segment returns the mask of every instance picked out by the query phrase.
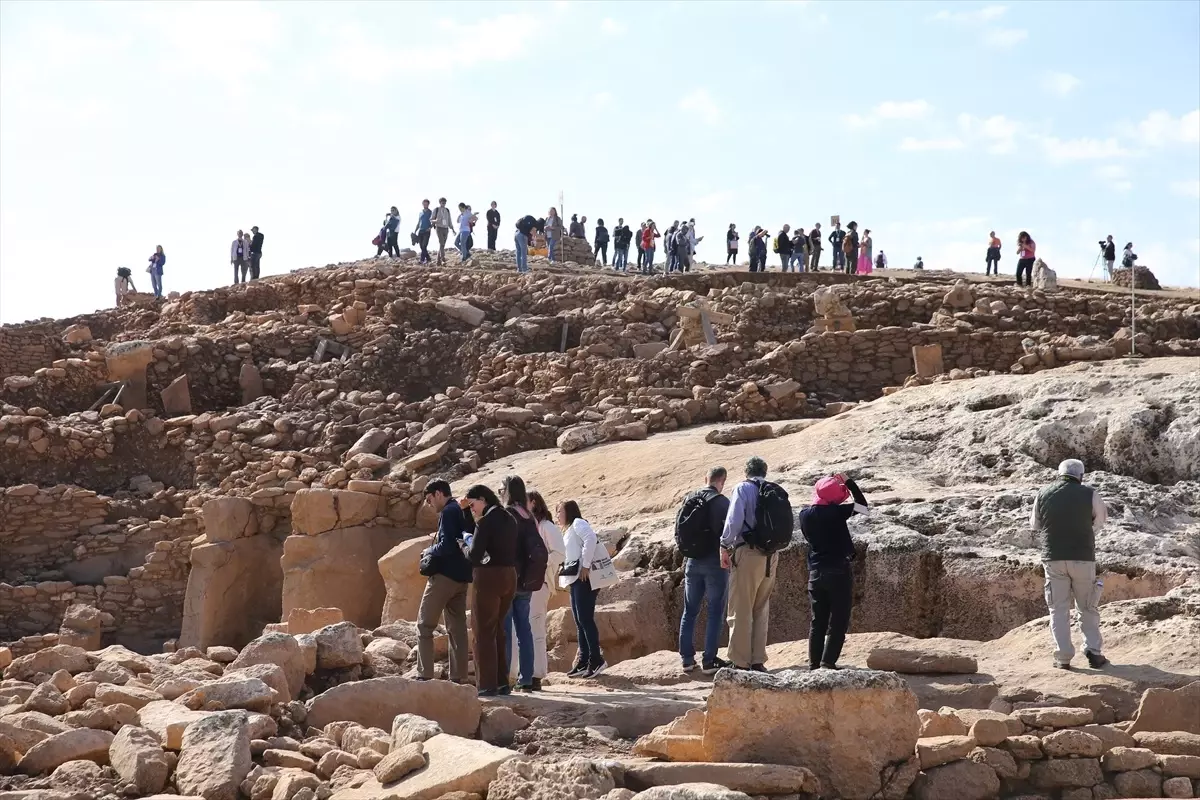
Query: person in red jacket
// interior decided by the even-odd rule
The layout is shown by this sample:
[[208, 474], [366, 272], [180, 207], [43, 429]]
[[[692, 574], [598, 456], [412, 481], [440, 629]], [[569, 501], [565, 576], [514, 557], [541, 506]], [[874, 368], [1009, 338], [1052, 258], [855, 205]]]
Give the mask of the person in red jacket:
[[647, 220], [646, 225], [642, 233], [642, 248], [644, 253], [643, 262], [643, 272], [647, 274], [653, 274], [653, 262], [655, 247], [655, 239], [661, 236], [653, 220]]

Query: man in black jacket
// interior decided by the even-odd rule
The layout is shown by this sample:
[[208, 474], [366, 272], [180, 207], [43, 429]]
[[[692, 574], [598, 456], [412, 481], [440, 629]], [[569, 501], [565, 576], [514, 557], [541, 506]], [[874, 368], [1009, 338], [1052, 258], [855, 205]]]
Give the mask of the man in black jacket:
[[1106, 240], [1099, 241], [1099, 244], [1103, 254], [1103, 259], [1105, 263], [1105, 269], [1107, 278], [1111, 280], [1115, 259], [1116, 250], [1114, 241], [1112, 235], [1108, 235]]
[[833, 266], [836, 271], [839, 267], [845, 269], [845, 254], [842, 246], [846, 233], [842, 231], [840, 221], [834, 224], [834, 229], [829, 235], [828, 240], [832, 247]]
[[489, 209], [486, 214], [487, 226], [487, 249], [490, 251], [495, 251], [498, 231], [500, 223], [500, 215], [497, 209], [497, 205], [496, 201], [492, 201]]
[[[264, 235], [259, 230], [256, 225], [251, 228], [252, 234], [250, 249], [250, 271], [252, 280], [258, 280], [260, 272], [260, 263], [264, 239]], [[1109, 238], [1111, 243], [1111, 235]]]
[[701, 666], [704, 673], [710, 675], [731, 664], [717, 656], [724, 622], [729, 573], [721, 564], [719, 541], [731, 500], [722, 494], [727, 478], [727, 469], [718, 466], [710, 469], [706, 486], [700, 490], [707, 492], [708, 532], [711, 537], [711, 551], [705, 555], [684, 559], [684, 610], [681, 618], [678, 647], [684, 672], [691, 672], [696, 668], [694, 639], [696, 619], [703, 603], [707, 602], [707, 619], [704, 648]]
[[443, 480], [434, 480], [425, 487], [424, 502], [439, 514], [438, 531], [433, 535], [434, 544], [423, 553], [422, 561], [428, 556], [431, 562], [427, 583], [418, 610], [418, 680], [428, 680], [434, 677], [434, 659], [433, 638], [436, 627], [444, 614], [449, 641], [450, 678], [457, 683], [467, 683], [468, 677], [467, 591], [472, 579], [472, 567], [463, 550], [463, 535], [475, 529], [473, 518], [453, 498], [449, 484]]
[[788, 263], [793, 251], [793, 244], [790, 234], [790, 225], [785, 223], [776, 238], [776, 251], [779, 255], [781, 259], [781, 271], [788, 272]]
[[628, 253], [633, 231], [624, 223], [623, 218], [618, 218], [618, 224], [613, 231], [614, 254], [613, 267], [615, 271], [627, 271]]

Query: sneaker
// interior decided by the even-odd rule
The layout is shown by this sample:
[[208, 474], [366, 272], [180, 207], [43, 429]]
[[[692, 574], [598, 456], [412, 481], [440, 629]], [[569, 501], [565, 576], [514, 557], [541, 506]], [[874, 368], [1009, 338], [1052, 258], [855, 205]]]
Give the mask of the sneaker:
[[704, 661], [702, 669], [703, 674], [708, 675], [714, 674], [721, 669], [731, 667], [731, 663], [716, 656], [712, 661]]
[[501, 696], [505, 696], [510, 695], [512, 690], [509, 685], [506, 684], [501, 686], [496, 690], [497, 694]]
[[607, 661], [602, 661], [600, 664], [590, 668], [584, 677], [590, 678], [594, 678], [599, 676], [608, 669]]
[[1102, 668], [1110, 663], [1108, 659], [1100, 653], [1089, 650], [1085, 650], [1085, 656], [1091, 668], [1096, 669]]
[[478, 690], [478, 697], [494, 697], [498, 695], [498, 691], [493, 689], [487, 689], [483, 690]]
[[760, 663], [752, 664], [750, 668], [751, 671], [764, 673], [768, 672], [764, 664]]
[[821, 663], [820, 666], [821, 669], [833, 670], [835, 671], [839, 669], [835, 664], [825, 663]]
[[690, 673], [694, 671], [698, 666], [695, 661], [687, 662], [683, 662], [681, 667], [682, 671], [686, 673]]
[[1061, 670], [1071, 670], [1071, 665], [1068, 663], [1054, 662], [1054, 668]]
[[577, 662], [567, 674], [567, 677], [574, 678], [585, 676], [589, 669], [586, 663]]
[[531, 693], [535, 690], [532, 684], [520, 684], [516, 686], [515, 691], [523, 693]]
[[534, 692], [538, 692], [542, 691], [542, 681], [540, 678], [534, 677], [528, 691]]

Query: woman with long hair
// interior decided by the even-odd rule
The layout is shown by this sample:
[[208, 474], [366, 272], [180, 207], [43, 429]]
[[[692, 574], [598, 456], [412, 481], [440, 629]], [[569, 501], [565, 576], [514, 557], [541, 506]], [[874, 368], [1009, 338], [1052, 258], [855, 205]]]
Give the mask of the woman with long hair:
[[149, 266], [147, 270], [151, 277], [153, 291], [156, 297], [161, 298], [163, 290], [162, 281], [163, 269], [166, 260], [164, 251], [162, 246], [158, 244], [154, 253], [149, 259]]
[[595, 562], [598, 545], [596, 534], [590, 525], [582, 516], [577, 501], [569, 500], [559, 505], [557, 512], [558, 525], [564, 529], [565, 556], [567, 564], [577, 563], [578, 568], [574, 575], [564, 576], [570, 589], [572, 610], [577, 629], [579, 652], [574, 665], [568, 673], [568, 677], [596, 677], [609, 668], [601, 651], [598, 628], [595, 622], [595, 607], [598, 590], [592, 589], [589, 577], [589, 567]]
[[545, 220], [544, 231], [547, 241], [548, 257], [552, 264], [555, 260], [555, 246], [563, 239], [564, 229], [563, 223], [555, 207], [550, 207], [547, 216]]
[[516, 522], [518, 538], [518, 582], [511, 606], [504, 619], [503, 628], [506, 636], [505, 661], [511, 674], [515, 639], [518, 664], [518, 679], [516, 687], [517, 691], [534, 691], [535, 659], [536, 647], [531, 626], [531, 606], [533, 591], [523, 590], [527, 576], [520, 574], [526, 565], [520, 544], [528, 536], [536, 533], [540, 539], [536, 520], [528, 507], [529, 503], [525, 483], [520, 476], [510, 475], [503, 478], [502, 495], [506, 502], [506, 508]]
[[475, 531], [468, 545], [467, 555], [474, 568], [471, 595], [473, 641], [477, 686], [480, 696], [492, 696], [509, 693], [508, 664], [502, 660], [507, 638], [503, 623], [511, 605], [516, 587], [517, 545], [516, 521], [501, 505], [494, 492], [485, 485], [480, 484], [470, 487], [465, 496], [475, 520]]
[[870, 274], [873, 270], [873, 242], [870, 229], [865, 229], [860, 243], [859, 254], [857, 269], [857, 274]]
[[[1017, 249], [1018, 259], [1016, 271], [1016, 286], [1032, 286], [1032, 270], [1036, 257], [1036, 244], [1026, 231], [1021, 231], [1018, 236]], [[1026, 281], [1022, 284], [1022, 275], [1024, 271]]]
[[[558, 575], [565, 558], [565, 546], [562, 533], [552, 518], [552, 514], [541, 494], [536, 491], [528, 491], [528, 508], [537, 524], [539, 533], [546, 547], [548, 555], [545, 582], [542, 588], [532, 594], [529, 612], [529, 619], [532, 632], [533, 656], [532, 681], [527, 685], [517, 687], [524, 691], [541, 691], [541, 681], [548, 673], [547, 632], [547, 618], [549, 601], [557, 589]], [[520, 666], [510, 661], [510, 672], [516, 672]]]
[[732, 264], [736, 265], [736, 261], [738, 254], [740, 236], [736, 229], [736, 224], [731, 223], [727, 232], [727, 258], [726, 265]]

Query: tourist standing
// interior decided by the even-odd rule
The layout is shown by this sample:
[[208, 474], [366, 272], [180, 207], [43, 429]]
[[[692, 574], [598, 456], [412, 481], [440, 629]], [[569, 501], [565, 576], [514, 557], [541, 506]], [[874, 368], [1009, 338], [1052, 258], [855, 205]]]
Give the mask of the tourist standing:
[[1107, 280], [1111, 280], [1116, 257], [1116, 247], [1112, 235], [1108, 235], [1106, 240], [1101, 240], [1099, 243], [1102, 252], [1102, 256], [1105, 263], [1105, 275]]
[[653, 274], [653, 266], [655, 250], [655, 239], [661, 237], [652, 218], [646, 222], [642, 232], [643, 270], [644, 274]]
[[1127, 269], [1132, 269], [1135, 265], [1138, 256], [1133, 251], [1134, 246], [1132, 242], [1128, 242], [1123, 251], [1122, 262], [1122, 268]]
[[1103, 582], [1096, 577], [1095, 550], [1095, 534], [1106, 524], [1107, 514], [1104, 502], [1096, 490], [1082, 484], [1085, 470], [1083, 461], [1068, 458], [1060, 463], [1058, 480], [1040, 490], [1034, 501], [1030, 521], [1031, 529], [1041, 537], [1042, 560], [1045, 577], [1045, 597], [1050, 613], [1050, 628], [1055, 644], [1054, 667], [1069, 670], [1075, 650], [1072, 640], [1070, 612], [1072, 600], [1079, 612], [1087, 662], [1096, 670], [1110, 663], [1102, 653], [1103, 642], [1100, 630], [1099, 605]]
[[728, 570], [722, 566], [720, 554], [720, 539], [730, 502], [723, 494], [727, 473], [724, 467], [714, 467], [708, 473], [706, 485], [686, 497], [677, 515], [675, 533], [677, 547], [684, 556], [684, 609], [680, 624], [678, 645], [683, 671], [690, 672], [696, 668], [695, 653], [695, 623], [702, 604], [707, 603], [707, 616], [702, 663], [702, 672], [712, 674], [730, 663], [717, 657], [725, 616]]
[[675, 249], [675, 238], [678, 232], [679, 221], [675, 220], [664, 233], [664, 253], [666, 264], [666, 270], [668, 273], [675, 272], [677, 268], [677, 259]]
[[886, 254], [881, 250], [879, 254], [875, 256], [874, 267], [877, 270], [886, 269], [888, 264]]
[[446, 205], [447, 198], [441, 197], [437, 208], [433, 211], [433, 225], [438, 239], [439, 247], [437, 265], [445, 265], [445, 248], [449, 233], [453, 222], [450, 210]]
[[[1028, 287], [1032, 285], [1032, 270], [1036, 257], [1036, 244], [1026, 231], [1021, 231], [1018, 237], [1017, 249], [1018, 259], [1016, 271], [1016, 285]], [[1022, 283], [1022, 276], [1024, 272], [1026, 282]]]
[[693, 262], [694, 246], [689, 223], [684, 223], [682, 228], [677, 233], [675, 239], [675, 250], [677, 267], [680, 272], [690, 272]]
[[501, 219], [497, 207], [497, 201], [492, 201], [489, 209], [486, 213], [487, 227], [487, 249], [490, 251], [495, 251], [497, 238]]
[[459, 207], [457, 245], [460, 253], [461, 259], [464, 264], [469, 260], [471, 248], [471, 233], [476, 217], [465, 203], [459, 203]]
[[417, 242], [420, 248], [419, 264], [428, 264], [431, 260], [428, 250], [433, 217], [433, 213], [428, 199], [423, 199], [422, 208], [419, 214], [416, 228]]
[[774, 241], [774, 250], [779, 254], [781, 262], [781, 272], [787, 272], [789, 268], [789, 260], [793, 251], [792, 240], [790, 234], [791, 229], [789, 224], [785, 224], [777, 235]]
[[750, 253], [750, 272], [764, 272], [766, 267], [767, 251], [767, 246], [766, 242], [769, 236], [768, 231], [760, 226], [755, 226], [749, 243]]
[[646, 224], [642, 223], [635, 237], [638, 257], [637, 260], [637, 268], [644, 271], [644, 235], [646, 228]]
[[586, 239], [586, 234], [584, 225], [578, 220], [578, 215], [572, 214], [568, 232], [568, 237], [575, 238]]
[[873, 268], [873, 242], [870, 229], [865, 229], [861, 241], [857, 266], [857, 273], [863, 275], [870, 274]]
[[986, 255], [986, 267], [985, 276], [996, 274], [998, 277], [998, 264], [1001, 258], [1001, 241], [996, 235], [995, 231], [989, 232], [989, 242]]
[[558, 524], [564, 531], [565, 557], [565, 569], [575, 573], [563, 575], [564, 581], [570, 589], [572, 610], [577, 629], [579, 652], [573, 667], [568, 673], [568, 677], [596, 677], [606, 670], [608, 666], [603, 656], [595, 616], [596, 598], [599, 590], [592, 589], [589, 576], [591, 566], [597, 559], [600, 544], [592, 527], [582, 516], [578, 504], [570, 500], [561, 504], [557, 511]]
[[[846, 523], [853, 514], [868, 514], [867, 500], [854, 481], [840, 474], [819, 479], [815, 484], [812, 504], [804, 508], [799, 515], [800, 529], [809, 545], [808, 564], [809, 578], [808, 587], [811, 615], [809, 639], [809, 664], [811, 671], [820, 668], [836, 669], [850, 621], [853, 593], [852, 563], [855, 556], [855, 549]], [[844, 503], [852, 495], [854, 500], [852, 504]]]
[[149, 260], [149, 265], [147, 269], [151, 277], [153, 291], [156, 298], [161, 298], [163, 292], [162, 277], [166, 259], [164, 251], [161, 245], [158, 245]]
[[516, 264], [518, 272], [523, 274], [529, 272], [528, 256], [530, 243], [533, 235], [533, 231], [537, 224], [537, 220], [530, 215], [526, 216], [518, 220], [515, 227], [514, 244]]
[[[763, 459], [755, 456], [747, 460], [744, 480], [735, 487], [721, 535], [721, 565], [730, 570], [727, 616], [730, 628], [728, 656], [735, 668], [765, 672], [770, 600], [775, 583], [772, 562], [777, 543], [770, 538], [775, 528], [767, 529], [767, 522], [776, 523], [778, 497], [786, 505], [786, 496], [778, 486], [766, 483], [767, 465]], [[791, 508], [787, 505], [787, 540], [791, 539]]]
[[809, 262], [811, 271], [815, 272], [819, 271], [819, 264], [821, 252], [823, 248], [823, 243], [821, 231], [821, 223], [817, 222], [810, 232], [810, 258]]
[[846, 274], [854, 274], [857, 269], [857, 263], [859, 247], [859, 235], [857, 231], [857, 224], [854, 220], [848, 223], [847, 230], [842, 241], [842, 251], [844, 255], [844, 270]]
[[731, 223], [727, 232], [727, 259], [725, 265], [735, 264], [738, 256], [740, 235], [736, 229], [736, 224]]
[[[547, 561], [544, 586], [532, 594], [529, 616], [534, 650], [533, 677], [530, 687], [532, 691], [540, 691], [541, 681], [548, 673], [547, 634], [547, 620], [549, 600], [557, 590], [558, 575], [565, 558], [565, 545], [562, 533], [551, 517], [551, 513], [542, 495], [536, 491], [529, 491], [529, 509], [537, 523], [539, 533], [547, 550]], [[519, 671], [519, 665], [515, 668], [510, 661], [510, 672]]]
[[239, 230], [231, 246], [231, 260], [234, 270], [234, 284], [245, 282], [248, 268], [248, 248], [245, 241], [243, 231]]
[[422, 595], [417, 616], [418, 641], [417, 680], [429, 680], [435, 676], [434, 638], [439, 622], [444, 619], [449, 641], [449, 678], [457, 683], [466, 683], [468, 676], [468, 660], [467, 594], [472, 578], [472, 566], [464, 551], [464, 535], [474, 530], [474, 523], [452, 496], [450, 484], [443, 480], [433, 480], [424, 489], [424, 503], [438, 514], [438, 528], [434, 535], [434, 543], [421, 554], [422, 574], [427, 576], [427, 583]]
[[257, 280], [260, 276], [260, 265], [264, 240], [264, 236], [256, 225], [251, 227], [252, 235], [250, 249], [250, 275], [252, 280]]
[[841, 228], [840, 220], [834, 224], [834, 229], [829, 235], [828, 240], [831, 245], [833, 253], [833, 267], [835, 271], [840, 267], [844, 272], [846, 265], [844, 243], [846, 234]]
[[513, 643], [516, 639], [518, 670], [517, 690], [522, 691], [535, 691], [535, 646], [531, 620], [531, 606], [533, 594], [544, 586], [548, 554], [536, 520], [529, 508], [529, 500], [523, 479], [515, 475], [505, 476], [502, 492], [507, 504], [506, 509], [516, 521], [517, 539], [517, 583], [511, 606], [504, 619], [503, 626], [506, 637], [504, 660], [510, 674], [513, 657]]
[[631, 228], [624, 224], [623, 218], [619, 218], [617, 227], [613, 230], [614, 256], [613, 267], [615, 271], [627, 272], [628, 252], [632, 236]]
[[502, 507], [494, 492], [485, 485], [477, 484], [468, 490], [466, 496], [475, 520], [475, 533], [469, 538], [467, 555], [474, 568], [471, 594], [473, 641], [477, 686], [480, 696], [492, 696], [509, 693], [508, 664], [502, 660], [506, 645], [507, 635], [502, 623], [508, 613], [516, 590], [517, 540], [516, 522], [510, 513]]
[[382, 239], [378, 247], [377, 258], [386, 251], [389, 257], [398, 257], [399, 253], [398, 240], [398, 230], [400, 223], [400, 217], [397, 207], [392, 206], [385, 217], [380, 234]]
[[132, 273], [130, 269], [122, 267], [117, 269], [117, 274], [114, 280], [114, 284], [116, 307], [121, 307], [125, 302], [126, 296], [137, 291], [132, 281]]
[[608, 265], [607, 257], [608, 255], [609, 233], [603, 219], [598, 219], [594, 234], [594, 244], [597, 255], [601, 257], [603, 267]]
[[798, 227], [793, 235], [791, 244], [792, 248], [791, 255], [789, 259], [789, 266], [793, 272], [805, 272], [807, 267], [808, 237], [803, 228]]
[[555, 251], [563, 236], [564, 232], [564, 228], [556, 208], [551, 207], [548, 212], [545, 222], [544, 230], [547, 240], [548, 256], [551, 263], [555, 261]]

